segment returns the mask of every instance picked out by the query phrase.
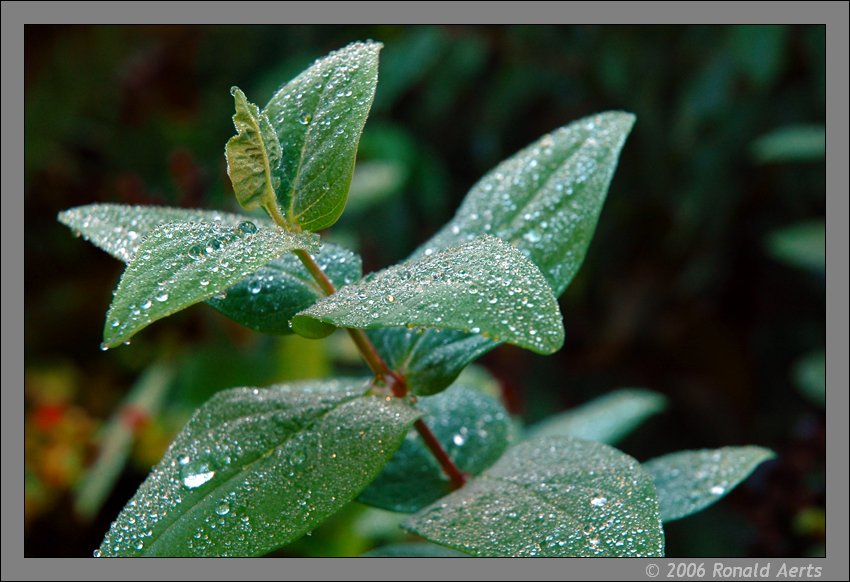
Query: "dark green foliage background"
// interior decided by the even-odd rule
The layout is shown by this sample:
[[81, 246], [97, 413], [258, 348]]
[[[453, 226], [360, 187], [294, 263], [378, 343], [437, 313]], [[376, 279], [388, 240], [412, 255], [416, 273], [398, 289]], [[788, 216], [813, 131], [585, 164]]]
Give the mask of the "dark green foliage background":
[[[222, 387], [269, 383], [307, 374], [356, 371], [343, 351], [303, 353], [238, 327], [209, 308], [196, 307], [147, 329], [127, 348], [98, 352], [103, 318], [122, 265], [94, 248], [74, 239], [54, 218], [59, 210], [96, 201], [235, 209], [222, 151], [232, 132], [230, 86], [238, 85], [262, 107], [275, 89], [318, 57], [351, 41], [370, 38], [384, 42], [376, 101], [361, 142], [361, 160], [389, 161], [402, 170], [403, 179], [377, 202], [352, 197], [349, 210], [331, 232], [332, 239], [362, 252], [366, 273], [401, 259], [447, 221], [472, 183], [498, 162], [546, 132], [582, 116], [612, 108], [635, 112], [638, 121], [625, 147], [585, 265], [561, 301], [567, 335], [563, 350], [548, 359], [504, 345], [482, 360], [501, 381], [509, 409], [531, 422], [621, 386], [644, 386], [667, 394], [672, 406], [620, 445], [640, 460], [681, 449], [757, 443], [779, 454], [717, 508], [667, 526], [668, 556], [803, 556], [823, 553], [824, 415], [794, 388], [791, 366], [801, 354], [824, 345], [824, 277], [785, 265], [767, 254], [763, 241], [772, 230], [804, 220], [822, 219], [825, 211], [824, 162], [758, 164], [749, 154], [752, 141], [773, 129], [797, 123], [823, 124], [825, 108], [824, 28], [820, 27], [393, 26], [189, 27], [38, 27], [26, 29], [26, 358], [28, 406], [26, 555], [88, 556], [146, 472], [139, 450], [97, 518], [87, 522], [72, 515], [69, 488], [94, 449], [91, 436], [66, 447], [73, 458], [64, 481], [42, 467], [44, 434], [45, 378], [62, 378], [70, 387], [58, 413], [93, 425], [109, 417], [138, 374], [155, 359], [166, 358], [185, 365], [162, 417], [153, 421], [165, 442], [194, 406]], [[338, 541], [352, 517], [345, 514], [282, 555], [318, 555], [352, 550]], [[381, 542], [361, 533], [360, 550]]]

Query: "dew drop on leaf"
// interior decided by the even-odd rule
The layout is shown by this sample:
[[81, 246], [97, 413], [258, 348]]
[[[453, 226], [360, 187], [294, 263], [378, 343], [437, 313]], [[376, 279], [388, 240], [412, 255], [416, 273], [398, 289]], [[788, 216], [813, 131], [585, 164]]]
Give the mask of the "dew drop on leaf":
[[211, 253], [221, 249], [222, 245], [222, 241], [219, 238], [213, 237], [206, 242], [206, 247], [205, 249], [207, 253]]
[[188, 252], [189, 257], [195, 260], [198, 260], [204, 256], [204, 249], [197, 245], [193, 245]]
[[190, 489], [194, 489], [199, 487], [210, 481], [215, 475], [215, 471], [208, 461], [192, 461], [184, 465], [180, 471], [180, 477], [184, 486]]
[[242, 221], [236, 228], [238, 233], [240, 233], [243, 235], [250, 235], [255, 234], [258, 230], [257, 226], [253, 222], [247, 221]]
[[248, 289], [249, 293], [253, 295], [257, 295], [261, 291], [263, 286], [261, 278], [253, 278], [248, 284]]

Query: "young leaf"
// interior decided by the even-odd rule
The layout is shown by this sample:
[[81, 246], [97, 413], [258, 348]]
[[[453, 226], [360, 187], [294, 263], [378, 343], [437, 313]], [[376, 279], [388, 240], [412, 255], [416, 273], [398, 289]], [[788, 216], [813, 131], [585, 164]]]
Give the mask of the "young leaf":
[[309, 231], [316, 231], [333, 225], [343, 211], [352, 177], [359, 140], [374, 97], [377, 82], [378, 54], [383, 45], [373, 42], [357, 42], [337, 51], [318, 61], [278, 91], [272, 98], [264, 110], [276, 132], [285, 155], [276, 175], [279, 179], [278, 202], [289, 222]]
[[266, 115], [260, 112], [256, 105], [249, 102], [243, 92], [237, 87], [231, 87], [231, 93], [235, 100], [236, 112], [232, 118], [238, 134], [230, 138], [225, 147], [225, 153], [227, 161], [227, 172], [231, 180], [237, 200], [241, 206], [247, 210], [263, 207], [272, 216], [280, 215], [281, 211], [277, 204], [275, 189], [280, 182], [276, 175], [282, 159], [281, 148], [277, 136]]
[[[258, 332], [283, 335], [292, 333], [290, 321], [294, 315], [310, 306], [325, 295], [312, 278], [299, 259], [294, 254], [288, 254], [272, 261], [235, 285], [227, 289], [225, 297], [208, 299], [207, 303], [228, 317]], [[359, 255], [336, 245], [325, 243], [313, 257], [336, 287], [342, 287], [360, 279], [362, 275], [362, 263]]]
[[651, 474], [655, 481], [663, 521], [667, 522], [682, 518], [698, 512], [715, 503], [749, 476], [761, 462], [774, 458], [775, 454], [770, 450], [754, 446], [729, 447], [713, 450], [685, 451], [662, 456], [644, 463], [644, 468]]
[[108, 313], [104, 331], [104, 347], [113, 347], [120, 344], [151, 323], [220, 293], [287, 251], [295, 249], [313, 249], [316, 245], [315, 237], [305, 234], [291, 234], [274, 227], [259, 227], [249, 222], [245, 222], [232, 229], [217, 223], [177, 223], [160, 226], [147, 236], [122, 276]]
[[[414, 257], [420, 257], [484, 234], [491, 234], [509, 242], [534, 262], [549, 282], [556, 297], [564, 291], [580, 267], [592, 237], [623, 145], [634, 123], [634, 115], [621, 112], [608, 112], [579, 120], [544, 136], [499, 165], [472, 188], [452, 221], [414, 253]], [[382, 330], [377, 340], [383, 347], [382, 355], [392, 365], [400, 365], [413, 391], [420, 394], [436, 392], [448, 386], [463, 367], [499, 344], [462, 334], [436, 335], [432, 330], [418, 336], [402, 330]], [[439, 353], [446, 355], [446, 360], [435, 356]]]
[[398, 447], [418, 414], [400, 401], [365, 395], [369, 385], [362, 380], [351, 379], [297, 384], [260, 389], [243, 388], [223, 391], [198, 410], [112, 525], [99, 550], [102, 556], [258, 556], [299, 538], [354, 498], [375, 476]]
[[557, 303], [540, 271], [518, 251], [495, 237], [485, 235], [464, 244], [437, 252], [384, 270], [358, 284], [348, 286], [318, 302], [293, 318], [292, 325], [295, 332], [311, 338], [316, 325], [322, 323], [340, 327], [365, 328], [401, 326], [458, 330], [510, 343], [541, 353], [552, 353], [562, 347], [564, 336], [563, 325]]
[[424, 543], [401, 543], [399, 544], [393, 544], [377, 548], [363, 554], [361, 557], [370, 557], [375, 558], [379, 557], [394, 558], [405, 557], [428, 558], [432, 557], [437, 558], [466, 558], [471, 557], [467, 554], [439, 546], [434, 544]]
[[531, 427], [528, 433], [532, 436], [569, 436], [613, 445], [630, 433], [649, 417], [665, 409], [667, 399], [662, 395], [648, 390], [636, 389], [623, 389], [608, 394], [568, 411], [545, 420]]
[[[468, 386], [457, 383], [445, 391], [435, 396], [419, 398], [417, 408], [423, 412], [423, 418], [456, 466], [465, 473], [476, 476], [496, 462], [508, 446], [511, 428], [509, 415], [495, 398]], [[357, 497], [360, 502], [393, 511], [409, 513], [415, 512], [450, 492], [452, 488], [448, 478], [416, 431], [411, 431], [395, 455], [372, 484]]]
[[567, 437], [545, 437], [521, 443], [513, 447], [491, 468], [473, 481], [405, 521], [403, 527], [433, 542], [478, 556], [565, 556], [578, 557], [605, 556], [662, 556], [664, 548], [664, 539], [654, 486], [651, 478], [634, 459], [606, 445]]
[[270, 220], [250, 218], [243, 215], [214, 211], [154, 206], [143, 206], [112, 204], [91, 204], [70, 209], [59, 213], [58, 220], [83, 238], [114, 257], [126, 263], [130, 262], [147, 234], [162, 225], [178, 222], [199, 222], [218, 223], [224, 227], [236, 227], [243, 221], [250, 220], [262, 227], [272, 225]]

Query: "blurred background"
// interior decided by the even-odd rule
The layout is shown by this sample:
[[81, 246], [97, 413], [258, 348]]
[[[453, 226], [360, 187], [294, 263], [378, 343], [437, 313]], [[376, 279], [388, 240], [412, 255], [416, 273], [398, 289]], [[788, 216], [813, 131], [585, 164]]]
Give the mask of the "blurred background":
[[[384, 41], [376, 101], [365, 130], [348, 209], [329, 236], [362, 254], [367, 272], [399, 261], [449, 219], [471, 185], [494, 165], [544, 133], [585, 115], [618, 108], [637, 114], [584, 266], [560, 301], [568, 337], [562, 351], [548, 359], [504, 345], [480, 360], [499, 380], [508, 409], [530, 423], [621, 387], [640, 386], [665, 394], [670, 405], [619, 446], [640, 460], [682, 449], [758, 444], [779, 453], [728, 497], [701, 514], [666, 525], [669, 556], [818, 556], [824, 553], [824, 365], [825, 303], [824, 212], [825, 32], [821, 26], [349, 26], [28, 26], [26, 30], [26, 112], [25, 544], [27, 556], [88, 556], [193, 409], [219, 389], [358, 371], [356, 355], [341, 333], [323, 342], [257, 335], [201, 304], [149, 327], [128, 347], [100, 352], [103, 319], [123, 266], [56, 222], [57, 211], [97, 201], [236, 210], [225, 168], [224, 143], [233, 134], [231, 85], [238, 85], [259, 105], [314, 60], [356, 39]], [[276, 555], [356, 555], [380, 544], [404, 539], [395, 515], [352, 505], [312, 534]]]

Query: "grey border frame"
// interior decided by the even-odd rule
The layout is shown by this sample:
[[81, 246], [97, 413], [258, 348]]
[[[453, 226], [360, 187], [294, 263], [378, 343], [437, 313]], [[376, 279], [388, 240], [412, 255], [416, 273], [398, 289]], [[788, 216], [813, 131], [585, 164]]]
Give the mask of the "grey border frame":
[[692, 24], [772, 23], [825, 24], [827, 33], [827, 260], [830, 267], [827, 279], [827, 467], [828, 513], [827, 558], [774, 560], [728, 559], [724, 565], [774, 564], [769, 579], [774, 579], [779, 564], [822, 566], [822, 579], [837, 580], [848, 578], [848, 497], [846, 493], [848, 468], [848, 296], [848, 110], [848, 4], [844, 2], [492, 2], [453, 2], [278, 2], [274, 3], [174, 2], [3, 2], [2, 7], [2, 287], [2, 425], [4, 452], [2, 459], [2, 579], [42, 579], [133, 580], [154, 578], [194, 580], [257, 579], [367, 579], [371, 580], [470, 579], [600, 579], [617, 580], [648, 579], [652, 564], [660, 566], [663, 579], [671, 562], [704, 562], [710, 569], [713, 559], [677, 560], [668, 559], [594, 560], [584, 559], [517, 560], [358, 559], [354, 558], [278, 560], [252, 559], [215, 560], [195, 559], [139, 560], [25, 559], [23, 541], [23, 377], [24, 282], [23, 157], [23, 39], [25, 24], [253, 23], [264, 22], [287, 24], [464, 23], [509, 24], [521, 23]]

